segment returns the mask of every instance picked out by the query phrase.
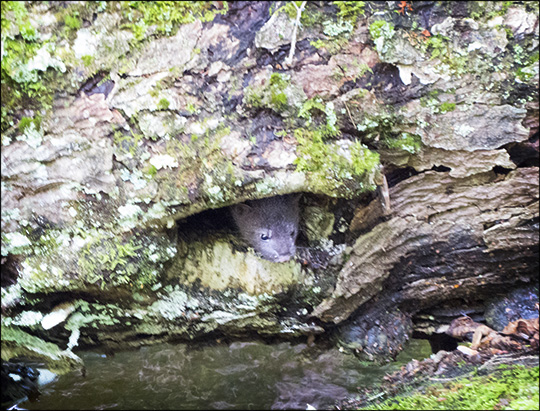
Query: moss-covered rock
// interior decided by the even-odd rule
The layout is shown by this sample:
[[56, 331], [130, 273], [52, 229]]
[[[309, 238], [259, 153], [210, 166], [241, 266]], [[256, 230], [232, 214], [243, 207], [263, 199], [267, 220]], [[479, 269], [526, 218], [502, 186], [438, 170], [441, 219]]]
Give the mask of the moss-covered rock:
[[[300, 18], [292, 66], [284, 65], [296, 12], [292, 2], [275, 12], [264, 2], [232, 4], [233, 14], [225, 2], [151, 2], [35, 3], [2, 2], [2, 253], [9, 279], [1, 291], [6, 298], [6, 315], [46, 316], [58, 303], [79, 301], [67, 322], [45, 330], [37, 321], [31, 330], [46, 337], [119, 347], [175, 338], [193, 339], [218, 333], [233, 335], [305, 335], [324, 331], [313, 324], [309, 316], [338, 323], [378, 294], [403, 255], [397, 252], [412, 253], [434, 234], [429, 212], [414, 210], [398, 219], [372, 204], [389, 196], [382, 170], [397, 182], [403, 175], [443, 173], [441, 197], [453, 195], [456, 185], [499, 188], [492, 174], [504, 168], [508, 181], [535, 191], [521, 165], [536, 166], [529, 152], [534, 151], [535, 106], [538, 84], [538, 25], [532, 4], [470, 4], [454, 14], [451, 4], [426, 4], [433, 13], [383, 11], [382, 3], [342, 2], [323, 5], [309, 1]], [[338, 211], [310, 201], [303, 213], [298, 260], [282, 264], [269, 263], [237, 241], [235, 230], [206, 225], [205, 214], [198, 221], [199, 229], [191, 233], [178, 232], [178, 220], [248, 200], [290, 193], [306, 193], [315, 197], [350, 200]], [[498, 211], [482, 217], [487, 229], [476, 237], [495, 252], [505, 249], [504, 232], [516, 232], [534, 218], [534, 195], [520, 194], [518, 205], [497, 219]], [[413, 225], [421, 238], [400, 247], [384, 247], [404, 237]], [[397, 187], [390, 195], [400, 213], [410, 209]], [[366, 254], [376, 243], [380, 249]], [[453, 196], [450, 201], [469, 203]]]
[[52, 371], [59, 374], [64, 374], [74, 370], [80, 370], [84, 367], [81, 359], [69, 350], [62, 351], [58, 346], [52, 343], [46, 342], [37, 337], [31, 335], [14, 326], [10, 326], [2, 324], [2, 337], [1, 344], [2, 359], [6, 361], [20, 357], [25, 358], [31, 358], [45, 362], [48, 368]]

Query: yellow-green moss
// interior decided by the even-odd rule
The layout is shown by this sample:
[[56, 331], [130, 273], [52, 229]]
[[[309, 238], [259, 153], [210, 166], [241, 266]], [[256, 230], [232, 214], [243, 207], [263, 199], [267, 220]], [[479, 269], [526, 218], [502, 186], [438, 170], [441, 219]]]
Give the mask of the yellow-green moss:
[[383, 20], [375, 20], [369, 27], [369, 32], [371, 37], [375, 43], [377, 47], [378, 52], [381, 53], [387, 51], [388, 47], [385, 43], [387, 43], [394, 37], [395, 31], [394, 26], [391, 22], [387, 22]]
[[143, 138], [143, 134], [134, 133], [133, 130], [130, 130], [129, 134], [123, 130], [116, 130], [113, 135], [113, 141], [115, 146], [120, 153], [128, 153], [132, 155], [132, 156], [136, 154], [139, 143]]
[[338, 10], [337, 16], [341, 18], [350, 21], [354, 25], [356, 24], [358, 16], [364, 16], [364, 9], [365, 3], [362, 1], [333, 1], [332, 3], [337, 6]]
[[373, 152], [357, 140], [344, 150], [350, 152], [350, 158], [343, 152], [341, 147], [335, 143], [325, 143], [321, 131], [311, 131], [301, 128], [295, 130], [294, 134], [298, 144], [297, 151], [298, 157], [294, 162], [297, 166], [297, 171], [306, 172], [310, 180], [315, 180], [319, 182], [321, 187], [338, 186], [349, 180], [353, 181], [358, 185], [356, 189], [361, 192], [375, 189], [370, 177], [380, 164], [378, 153]]
[[[39, 111], [43, 109], [47, 110], [51, 108], [54, 89], [47, 86], [55, 77], [55, 71], [65, 71], [65, 65], [50, 52], [54, 47], [48, 48], [49, 42], [42, 42], [36, 28], [31, 25], [26, 2], [6, 1], [1, 3], [2, 49], [1, 73], [2, 81], [1, 90], [2, 98], [1, 131], [3, 132], [16, 123], [15, 116], [16, 112], [22, 109]], [[38, 56], [41, 52], [40, 58], [45, 66], [52, 69], [44, 71], [35, 68], [30, 69], [29, 62]], [[41, 50], [48, 47], [47, 51]]]
[[175, 250], [169, 250], [166, 244], [158, 238], [150, 238], [131, 235], [127, 241], [114, 237], [106, 237], [97, 233], [91, 240], [79, 253], [78, 266], [80, 270], [79, 277], [86, 282], [98, 285], [102, 288], [120, 286], [136, 289], [151, 286], [157, 283], [162, 262], [174, 256]]
[[244, 103], [249, 107], [254, 109], [267, 108], [272, 110], [277, 113], [285, 116], [297, 113], [298, 109], [294, 100], [304, 101], [305, 97], [302, 90], [290, 83], [290, 76], [278, 73], [272, 73], [267, 84], [260, 86], [248, 86], [244, 93]]
[[395, 137], [388, 137], [381, 139], [382, 146], [392, 149], [396, 149], [406, 151], [412, 154], [419, 152], [422, 146], [421, 137], [417, 135], [405, 132], [404, 132]]
[[[328, 102], [324, 103], [320, 97], [317, 96], [305, 101], [300, 108], [298, 112], [298, 117], [305, 120], [305, 127], [311, 130], [315, 130], [318, 134], [319, 132], [323, 138], [335, 137], [341, 134], [337, 126], [337, 115], [335, 111], [333, 102]], [[323, 118], [318, 120], [317, 117]]]
[[504, 409], [517, 410], [538, 409], [539, 397], [538, 379], [539, 375], [539, 367], [527, 368], [521, 365], [509, 367], [503, 364], [493, 374], [485, 376], [475, 376], [458, 379], [445, 384], [435, 384], [423, 389], [423, 392], [417, 392], [408, 396], [404, 395], [389, 399], [381, 403], [362, 408], [368, 410], [390, 409], [403, 410], [413, 409], [417, 410], [480, 409]]
[[61, 351], [57, 345], [44, 341], [39, 338], [29, 334], [14, 326], [6, 326], [2, 323], [1, 344], [1, 355], [3, 360], [7, 361], [19, 357], [24, 357], [40, 361], [45, 361], [48, 368], [52, 371], [60, 374], [64, 374], [84, 366], [81, 359], [69, 351]]
[[160, 99], [157, 105], [159, 111], [160, 110], [167, 110], [170, 105], [170, 102], [165, 98], [161, 98], [163, 99]]
[[190, 23], [196, 20], [200, 20], [204, 22], [213, 20], [216, 14], [225, 14], [228, 10], [228, 3], [224, 1], [219, 3], [223, 7], [220, 9], [216, 9], [217, 3], [209, 1], [191, 1], [187, 2], [171, 1], [160, 1], [156, 2], [138, 1], [128, 1], [124, 2], [112, 2], [121, 6], [123, 16], [126, 16], [126, 21], [123, 26], [131, 29], [138, 39], [142, 39], [148, 27], [154, 26], [159, 34], [172, 35], [178, 30], [179, 25]]

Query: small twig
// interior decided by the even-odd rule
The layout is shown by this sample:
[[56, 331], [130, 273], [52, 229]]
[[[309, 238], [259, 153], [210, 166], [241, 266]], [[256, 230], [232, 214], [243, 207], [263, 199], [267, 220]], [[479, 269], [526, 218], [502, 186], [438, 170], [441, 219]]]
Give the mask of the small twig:
[[391, 205], [388, 185], [387, 180], [384, 174], [382, 176], [382, 181], [383, 179], [381, 186], [379, 187], [381, 195], [381, 199], [383, 206], [385, 215], [386, 214], [390, 214], [391, 212]]
[[347, 105], [346, 101], [343, 101], [344, 104], [346, 108], [349, 118], [355, 129], [356, 131], [357, 129], [357, 127], [353, 119], [350, 111]]
[[297, 10], [297, 14], [293, 29], [293, 32], [291, 42], [291, 46], [289, 56], [285, 59], [284, 64], [288, 66], [292, 64], [292, 62], [295, 50], [296, 44], [297, 31], [298, 27], [300, 24], [300, 20], [302, 12], [307, 2], [308, 1], [303, 1], [300, 6], [300, 7], [297, 6], [295, 1], [292, 1], [293, 4]]

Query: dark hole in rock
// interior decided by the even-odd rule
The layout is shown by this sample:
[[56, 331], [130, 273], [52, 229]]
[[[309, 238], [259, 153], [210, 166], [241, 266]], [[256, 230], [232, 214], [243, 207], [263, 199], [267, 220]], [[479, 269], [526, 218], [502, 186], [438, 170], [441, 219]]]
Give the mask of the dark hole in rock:
[[236, 228], [228, 207], [224, 207], [222, 208], [205, 210], [205, 211], [192, 215], [177, 221], [177, 228], [180, 238], [184, 238], [192, 236], [203, 237], [207, 234], [220, 232], [223, 233], [231, 233], [236, 232]]
[[387, 181], [389, 187], [393, 187], [400, 182], [418, 174], [419, 174], [414, 168], [410, 167], [405, 167], [401, 168], [397, 168], [386, 170], [385, 174]]
[[434, 166], [430, 169], [437, 172], [446, 172], [451, 171], [451, 168], [444, 166]]
[[89, 95], [100, 93], [104, 94], [106, 98], [114, 87], [115, 82], [110, 79], [105, 80], [107, 73], [102, 71], [97, 73], [93, 77], [86, 81], [80, 89], [80, 91], [85, 93], [88, 97]]
[[539, 154], [539, 133], [535, 132], [526, 142], [518, 143], [513, 143], [509, 144], [506, 148], [509, 154], [512, 161], [519, 167], [540, 167]]
[[493, 171], [497, 174], [499, 174], [506, 175], [510, 173], [511, 169], [509, 169], [499, 166], [495, 166], [494, 168], [493, 166]]
[[[347, 243], [353, 240], [348, 227], [360, 202], [368, 203], [373, 197], [373, 193], [354, 200], [336, 199], [322, 195], [317, 195], [309, 193], [302, 193], [299, 202], [299, 217], [298, 234], [296, 238], [296, 258], [315, 268], [326, 266], [331, 256], [326, 249], [318, 247], [312, 236], [310, 241], [307, 233], [306, 220], [311, 216], [307, 215], [311, 208], [320, 209], [324, 213], [333, 214], [334, 221], [332, 227], [332, 232], [329, 237], [335, 245]], [[180, 241], [200, 240], [218, 236], [234, 236], [239, 239], [239, 244], [234, 243], [235, 248], [243, 249], [243, 245], [248, 245], [246, 240], [242, 239], [239, 229], [236, 225], [229, 206], [221, 208], [206, 210], [177, 221], [177, 231]]]
[[429, 335], [422, 332], [414, 331], [412, 337], [416, 339], [426, 339], [430, 343], [431, 349], [434, 354], [442, 350], [447, 351], [452, 351], [456, 349], [458, 345], [458, 341], [454, 338], [444, 333], [433, 333]]
[[19, 269], [20, 257], [12, 254], [8, 254], [7, 256], [1, 258], [0, 276], [1, 288], [7, 287], [16, 283], [19, 275]]

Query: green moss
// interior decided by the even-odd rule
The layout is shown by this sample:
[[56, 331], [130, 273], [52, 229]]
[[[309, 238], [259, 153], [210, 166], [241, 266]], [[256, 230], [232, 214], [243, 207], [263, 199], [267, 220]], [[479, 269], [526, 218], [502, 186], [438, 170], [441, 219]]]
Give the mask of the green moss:
[[[89, 283], [101, 285], [101, 288], [118, 286], [143, 287], [149, 285], [153, 285], [156, 281], [157, 269], [150, 267], [145, 267], [148, 263], [143, 252], [143, 242], [135, 237], [130, 238], [130, 240], [125, 242], [112, 238], [105, 238], [97, 236], [81, 251], [78, 263], [81, 277]], [[150, 271], [154, 272], [150, 275], [146, 274]]]
[[123, 311], [117, 305], [111, 304], [101, 305], [103, 304], [90, 304], [83, 300], [78, 300], [76, 303], [77, 311], [70, 316], [65, 326], [66, 330], [77, 330], [84, 326], [96, 328], [112, 326], [121, 322], [119, 318], [123, 316]]
[[417, 393], [407, 396], [401, 396], [387, 400], [378, 404], [363, 408], [367, 410], [392, 409], [406, 410], [411, 409], [419, 410], [478, 409], [508, 409], [512, 410], [521, 409], [538, 409], [539, 397], [538, 381], [539, 377], [539, 367], [528, 368], [521, 366], [517, 366], [510, 368], [502, 365], [494, 374], [486, 376], [478, 376], [459, 379], [449, 383], [432, 385]]
[[151, 165], [148, 165], [144, 172], [147, 176], [152, 177], [154, 177], [155, 176], [157, 172], [157, 168], [155, 166]]
[[306, 119], [306, 125], [310, 125], [312, 122], [312, 118], [313, 112], [318, 110], [323, 113], [325, 112], [325, 106], [323, 102], [322, 98], [317, 96], [310, 99], [306, 100], [300, 109], [298, 113], [298, 117]]
[[[1, 80], [2, 108], [1, 131], [4, 131], [15, 123], [14, 117], [18, 111], [23, 109], [36, 111], [47, 110], [51, 108], [54, 88], [45, 86], [52, 82], [55, 77], [55, 71], [66, 71], [63, 63], [53, 55], [53, 47], [48, 47], [49, 43], [40, 41], [37, 30], [31, 24], [26, 2], [7, 1], [1, 3], [1, 17], [3, 53], [1, 63]], [[36, 68], [28, 63], [33, 59], [39, 59], [41, 68], [46, 66], [45, 70]]]
[[395, 135], [394, 129], [396, 125], [401, 123], [401, 119], [397, 116], [390, 113], [382, 112], [377, 115], [365, 115], [363, 119], [359, 122], [356, 127], [362, 134], [362, 140], [369, 142], [376, 140], [378, 138], [382, 139], [393, 138]]
[[278, 73], [272, 73], [270, 80], [270, 101], [273, 108], [278, 113], [282, 111], [286, 108], [288, 104], [288, 100], [286, 95], [283, 90], [288, 86], [289, 82], [282, 75]]
[[197, 109], [193, 103], [190, 102], [186, 104], [186, 109], [189, 113], [193, 114], [196, 113]]
[[504, 16], [507, 12], [510, 7], [517, 2], [513, 1], [497, 1], [495, 2], [479, 1], [468, 3], [469, 13], [470, 11], [470, 17], [476, 20], [480, 20], [487, 21], [497, 16]]
[[244, 96], [244, 103], [248, 106], [254, 108], [258, 108], [263, 106], [263, 95], [261, 91], [251, 86], [248, 86], [245, 91]]
[[291, 85], [289, 77], [278, 73], [272, 73], [269, 80], [268, 85], [264, 85], [259, 87], [248, 86], [244, 94], [244, 101], [247, 106], [257, 109], [258, 108], [268, 108], [280, 114], [288, 110], [296, 111], [296, 107], [292, 107], [287, 96], [287, 91]]
[[420, 151], [422, 145], [420, 136], [411, 133], [403, 132], [399, 136], [394, 138], [388, 137], [381, 139], [382, 146], [386, 147], [390, 149], [394, 149], [406, 151], [412, 154], [414, 154]]
[[302, 1], [289, 1], [283, 6], [275, 10], [272, 10], [272, 5], [269, 10], [269, 11], [271, 15], [278, 13], [282, 11], [286, 13], [291, 19], [295, 19], [297, 15], [297, 10], [294, 4], [295, 2], [298, 7], [301, 5]]
[[42, 340], [21, 330], [17, 327], [2, 325], [1, 342], [1, 355], [3, 360], [7, 361], [16, 358], [23, 357], [40, 361], [45, 361], [48, 368], [52, 371], [60, 374], [64, 374], [78, 368], [82, 367], [82, 361], [76, 356], [70, 352], [61, 350], [57, 345]]
[[143, 134], [134, 133], [133, 130], [130, 130], [130, 134], [125, 133], [125, 131], [120, 130], [116, 130], [113, 135], [113, 140], [114, 144], [118, 150], [122, 153], [128, 153], [132, 155], [132, 156], [136, 154], [139, 143], [143, 138]]
[[327, 43], [320, 39], [315, 40], [317, 41], [310, 41], [310, 45], [318, 49], [323, 48], [324, 48], [326, 44]]
[[80, 13], [76, 12], [72, 14], [66, 14], [64, 17], [64, 24], [68, 27], [72, 29], [76, 30], [80, 28], [82, 24], [80, 17], [79, 19], [79, 14]]
[[160, 110], [166, 110], [169, 108], [170, 104], [170, 103], [167, 99], [163, 98], [161, 99], [160, 99], [157, 105], [159, 111]]
[[380, 164], [378, 154], [369, 150], [366, 146], [357, 141], [352, 144], [349, 148], [350, 158], [342, 151], [338, 145], [324, 142], [322, 133], [319, 131], [311, 131], [301, 128], [294, 130], [294, 134], [298, 143], [297, 151], [298, 157], [294, 162], [297, 166], [297, 171], [306, 172], [312, 176], [309, 177], [319, 180], [326, 180], [331, 179], [338, 183], [348, 180], [354, 180], [359, 181], [363, 191], [371, 190], [376, 188], [370, 184], [365, 185], [361, 182], [376, 169]]
[[448, 38], [439, 34], [427, 38], [426, 42], [428, 49], [431, 53], [430, 59], [438, 58], [444, 58], [447, 54], [452, 54], [451, 45]]
[[[474, 64], [472, 64], [468, 53], [464, 55], [455, 52], [455, 47], [448, 37], [438, 34], [427, 38], [424, 42], [415, 43], [415, 46], [423, 52], [429, 54], [430, 59], [439, 59], [443, 65], [447, 66], [450, 73], [458, 75], [461, 75], [467, 72], [476, 71], [477, 69]], [[473, 63], [477, 63], [476, 59]]]
[[211, 131], [212, 130], [208, 130], [205, 134], [207, 137], [211, 135], [212, 135], [214, 142], [214, 146], [213, 148], [208, 146], [209, 149], [214, 150], [219, 149], [220, 145], [220, 141], [222, 138], [231, 134], [231, 127], [224, 124], [220, 124], [215, 130]]
[[[337, 115], [334, 109], [334, 106], [332, 102], [324, 103], [320, 97], [317, 96], [305, 101], [300, 108], [298, 112], [298, 117], [305, 119], [305, 126], [312, 129], [317, 129], [324, 138], [339, 136], [340, 132], [336, 126], [337, 122]], [[322, 113], [326, 119], [317, 121], [317, 117], [321, 117]]]
[[456, 107], [456, 104], [454, 103], [444, 102], [440, 104], [439, 111], [440, 113], [444, 113], [454, 111]]
[[95, 59], [95, 57], [90, 55], [85, 55], [81, 57], [81, 61], [82, 60], [85, 67], [89, 67], [94, 63]]
[[355, 26], [358, 16], [364, 16], [364, 9], [365, 3], [362, 1], [333, 1], [332, 3], [338, 7], [338, 11], [337, 15], [341, 18], [350, 21]]
[[315, 41], [311, 41], [310, 44], [316, 48], [324, 48], [329, 54], [333, 55], [338, 53], [348, 42], [347, 36], [338, 36], [336, 37], [332, 37], [328, 40], [319, 39]]
[[283, 110], [287, 105], [288, 99], [287, 101], [287, 96], [282, 92], [278, 93], [272, 93], [271, 98], [271, 103], [275, 108], [277, 112], [279, 112]]
[[168, 1], [149, 2], [145, 1], [127, 1], [125, 2], [118, 2], [127, 21], [123, 26], [131, 29], [138, 40], [144, 38], [147, 28], [151, 26], [155, 27], [158, 33], [166, 35], [173, 35], [177, 31], [179, 26], [199, 20], [203, 22], [212, 21], [217, 14], [225, 14], [228, 10], [228, 2], [218, 2], [222, 6], [221, 10], [216, 8], [217, 3], [210, 1], [192, 1], [188, 2]]
[[377, 20], [370, 24], [369, 31], [370, 35], [373, 40], [378, 40], [376, 39], [382, 38], [389, 39], [393, 37], [395, 33], [394, 26], [392, 23], [381, 20]]
[[41, 117], [37, 116], [33, 118], [27, 117], [22, 117], [18, 124], [19, 132], [24, 133], [26, 129], [33, 126], [35, 129], [39, 130], [41, 126]]

